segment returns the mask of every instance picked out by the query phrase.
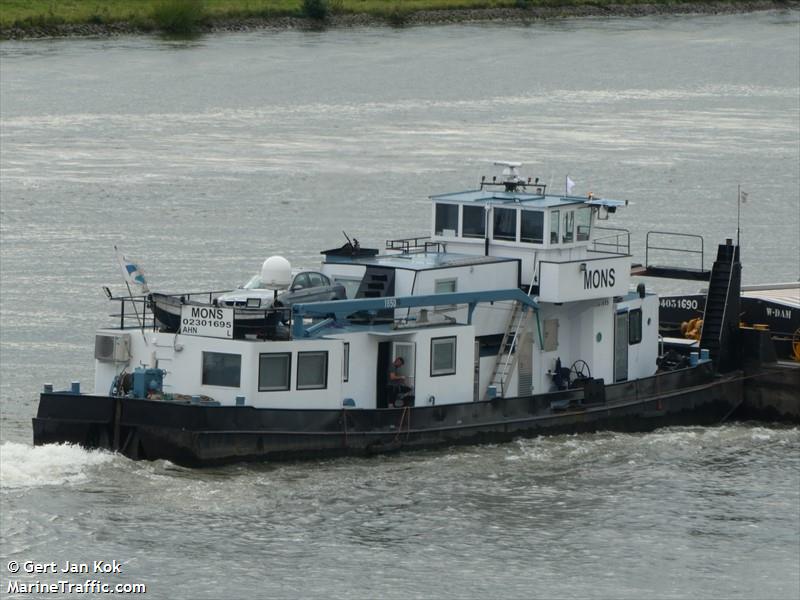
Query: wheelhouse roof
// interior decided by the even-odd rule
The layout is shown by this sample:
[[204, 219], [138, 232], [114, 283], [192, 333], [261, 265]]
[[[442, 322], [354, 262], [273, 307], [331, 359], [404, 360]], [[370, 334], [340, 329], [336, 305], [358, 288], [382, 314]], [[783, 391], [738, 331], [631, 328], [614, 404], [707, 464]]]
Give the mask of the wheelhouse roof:
[[431, 200], [438, 202], [470, 204], [485, 204], [489, 203], [498, 204], [519, 204], [535, 208], [551, 208], [565, 205], [586, 204], [590, 202], [590, 198], [575, 196], [563, 196], [538, 194], [523, 192], [507, 192], [485, 189], [442, 194], [430, 196]]
[[464, 266], [510, 262], [517, 262], [518, 259], [492, 256], [480, 256], [448, 252], [413, 252], [404, 254], [391, 254], [368, 257], [357, 257], [343, 261], [339, 260], [335, 261], [361, 265], [389, 267], [418, 271]]

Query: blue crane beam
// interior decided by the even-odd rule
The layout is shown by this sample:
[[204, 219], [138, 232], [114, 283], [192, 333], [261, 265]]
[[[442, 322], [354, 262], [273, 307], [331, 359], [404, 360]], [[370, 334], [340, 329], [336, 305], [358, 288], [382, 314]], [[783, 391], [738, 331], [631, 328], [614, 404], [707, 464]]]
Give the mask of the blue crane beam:
[[304, 317], [325, 317], [344, 320], [348, 315], [362, 311], [389, 310], [427, 306], [462, 304], [468, 304], [468, 323], [471, 323], [475, 306], [481, 302], [516, 301], [537, 312], [539, 303], [518, 288], [499, 290], [448, 293], [394, 297], [368, 298], [293, 304], [292, 309], [293, 318], [292, 331], [294, 339], [301, 338], [305, 336]]

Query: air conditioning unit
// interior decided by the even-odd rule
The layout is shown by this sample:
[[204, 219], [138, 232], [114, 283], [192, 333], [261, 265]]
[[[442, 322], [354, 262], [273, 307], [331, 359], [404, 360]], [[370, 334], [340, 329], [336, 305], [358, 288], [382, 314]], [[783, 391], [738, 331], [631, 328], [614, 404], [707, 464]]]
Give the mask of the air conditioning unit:
[[95, 359], [106, 362], [128, 362], [131, 357], [131, 345], [130, 334], [118, 334], [114, 335], [108, 334], [97, 334], [95, 340]]

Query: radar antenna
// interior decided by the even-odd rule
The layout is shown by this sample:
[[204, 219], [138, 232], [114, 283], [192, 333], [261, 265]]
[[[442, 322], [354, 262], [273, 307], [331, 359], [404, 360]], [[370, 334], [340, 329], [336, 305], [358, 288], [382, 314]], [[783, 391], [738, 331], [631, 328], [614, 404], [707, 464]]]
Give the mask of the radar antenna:
[[521, 182], [522, 180], [519, 176], [518, 168], [522, 166], [522, 162], [500, 161], [494, 161], [494, 166], [500, 166], [504, 167], [503, 175], [507, 176], [506, 181]]
[[505, 177], [504, 183], [506, 191], [511, 192], [516, 191], [517, 187], [521, 185], [524, 189], [525, 182], [519, 175], [518, 168], [522, 166], [522, 162], [500, 161], [494, 161], [493, 165], [505, 167], [504, 168], [502, 173]]

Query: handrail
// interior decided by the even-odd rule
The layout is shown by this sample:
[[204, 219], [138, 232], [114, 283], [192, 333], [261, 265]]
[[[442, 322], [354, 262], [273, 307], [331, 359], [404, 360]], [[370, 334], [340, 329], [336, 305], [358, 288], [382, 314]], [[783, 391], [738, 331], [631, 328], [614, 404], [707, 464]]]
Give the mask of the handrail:
[[385, 249], [390, 250], [398, 250], [406, 254], [413, 252], [444, 252], [444, 243], [431, 241], [431, 236], [420, 236], [417, 237], [386, 240]]
[[[136, 296], [109, 296], [109, 299], [120, 303], [120, 311], [108, 315], [113, 318], [119, 318], [119, 326], [120, 330], [131, 329], [146, 329], [154, 331], [158, 331], [158, 322], [152, 307], [152, 300], [149, 294]], [[292, 310], [290, 306], [270, 307], [261, 308], [231, 307], [221, 307], [236, 310], [245, 310], [249, 315], [262, 314], [265, 319], [271, 315], [276, 315], [287, 323], [291, 332]], [[215, 291], [163, 294], [163, 296], [180, 299], [182, 303], [206, 303], [210, 305], [215, 298], [229, 290]], [[246, 335], [248, 327], [247, 321], [237, 323], [236, 327], [244, 329]], [[257, 333], [264, 329], [260, 326], [253, 326], [251, 331]]]
[[[649, 231], [646, 236], [645, 263], [645, 267], [649, 268], [651, 265], [649, 261], [649, 253], [651, 249], [684, 253], [689, 254], [700, 254], [700, 271], [704, 271], [704, 240], [701, 235], [681, 233], [661, 231]], [[696, 239], [700, 240], [700, 249], [698, 250], [665, 246], [655, 246], [650, 244], [650, 238], [651, 234]]]
[[[630, 255], [631, 235], [629, 230], [621, 228], [594, 226], [594, 231], [607, 231], [612, 232], [607, 235], [601, 236], [593, 239], [593, 251], [612, 254]], [[605, 247], [615, 247], [614, 251], [598, 249], [598, 246]], [[613, 239], [613, 241], [603, 241]], [[624, 252], [620, 251], [624, 248]]]

